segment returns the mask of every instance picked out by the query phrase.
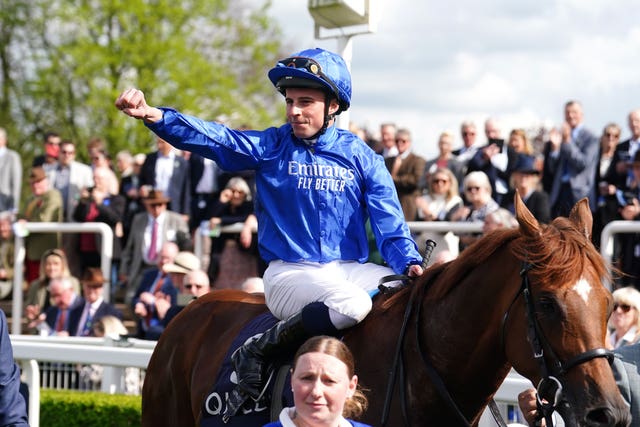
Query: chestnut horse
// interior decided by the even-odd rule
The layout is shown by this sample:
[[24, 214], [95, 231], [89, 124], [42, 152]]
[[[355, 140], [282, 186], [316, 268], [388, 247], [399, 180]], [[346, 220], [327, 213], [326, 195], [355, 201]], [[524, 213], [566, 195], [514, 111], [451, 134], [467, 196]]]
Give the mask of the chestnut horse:
[[[410, 286], [390, 296], [382, 295], [376, 298], [372, 311], [362, 323], [344, 332], [344, 340], [353, 352], [360, 381], [368, 390], [370, 406], [362, 421], [380, 427], [383, 409], [387, 411], [390, 426], [425, 426], [477, 425], [483, 411], [512, 367], [536, 384], [550, 382], [560, 387], [554, 407], [563, 417], [567, 426], [628, 426], [630, 421], [629, 411], [619, 393], [610, 366], [610, 351], [604, 350], [607, 320], [612, 308], [612, 297], [602, 282], [608, 280], [607, 267], [589, 240], [592, 218], [586, 198], [575, 205], [568, 218], [558, 218], [548, 225], [538, 223], [517, 196], [516, 213], [520, 228], [492, 232], [468, 248], [453, 262], [430, 268]], [[205, 395], [209, 392], [223, 358], [236, 334], [250, 319], [266, 311], [263, 297], [235, 291], [218, 291], [204, 296], [189, 305], [173, 320], [160, 339], [149, 364], [143, 390], [142, 416], [143, 426], [198, 426]], [[390, 381], [393, 366], [398, 366], [396, 379]], [[554, 402], [555, 388], [547, 398]], [[433, 386], [440, 378], [443, 387]]]

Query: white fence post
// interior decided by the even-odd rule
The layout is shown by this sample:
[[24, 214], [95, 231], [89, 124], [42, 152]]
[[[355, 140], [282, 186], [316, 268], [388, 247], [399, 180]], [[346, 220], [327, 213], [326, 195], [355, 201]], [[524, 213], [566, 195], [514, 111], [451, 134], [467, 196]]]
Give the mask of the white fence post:
[[104, 294], [105, 301], [109, 302], [111, 293], [110, 290], [111, 267], [113, 254], [113, 233], [111, 229], [107, 224], [99, 222], [75, 223], [61, 223], [47, 222], [43, 223], [33, 222], [28, 222], [24, 223], [14, 222], [15, 249], [14, 270], [13, 288], [12, 311], [12, 323], [11, 330], [12, 334], [21, 334], [21, 322], [23, 310], [23, 294], [22, 287], [24, 279], [19, 272], [23, 271], [25, 256], [24, 239], [28, 234], [33, 233], [57, 232], [64, 233], [80, 232], [97, 233], [101, 233], [101, 269], [104, 277], [108, 278]]
[[22, 369], [29, 392], [28, 416], [30, 427], [39, 427], [40, 409], [40, 372], [37, 360], [33, 359], [27, 359], [22, 365]]

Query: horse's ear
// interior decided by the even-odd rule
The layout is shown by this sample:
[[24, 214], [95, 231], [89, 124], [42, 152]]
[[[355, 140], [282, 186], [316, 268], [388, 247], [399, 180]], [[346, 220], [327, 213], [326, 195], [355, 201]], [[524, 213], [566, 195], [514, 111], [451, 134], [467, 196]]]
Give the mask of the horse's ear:
[[519, 193], [515, 191], [514, 201], [516, 216], [518, 222], [521, 230], [523, 234], [533, 237], [540, 234], [540, 227], [538, 222], [533, 215], [526, 206], [519, 195]]
[[591, 240], [591, 235], [593, 223], [592, 215], [587, 198], [583, 198], [577, 202], [570, 212], [569, 218], [575, 225], [577, 229], [585, 235], [587, 239]]

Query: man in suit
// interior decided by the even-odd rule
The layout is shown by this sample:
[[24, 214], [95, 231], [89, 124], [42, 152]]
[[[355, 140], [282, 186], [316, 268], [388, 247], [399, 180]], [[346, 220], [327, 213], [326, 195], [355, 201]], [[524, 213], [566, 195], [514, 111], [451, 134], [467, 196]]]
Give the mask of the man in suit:
[[477, 129], [475, 123], [467, 120], [462, 122], [460, 131], [463, 142], [463, 147], [452, 151], [458, 161], [465, 167], [470, 159], [473, 157], [478, 149], [477, 139]]
[[212, 216], [211, 211], [219, 196], [220, 190], [220, 181], [219, 181], [221, 170], [215, 162], [196, 153], [191, 153], [188, 161], [189, 163], [191, 189], [191, 215], [189, 221], [190, 230], [193, 231], [199, 226], [202, 221], [208, 220]]
[[80, 316], [73, 312], [81, 311], [85, 302], [83, 298], [77, 295], [73, 289], [71, 281], [68, 278], [52, 279], [49, 285], [50, 297], [54, 304], [48, 308], [45, 313], [45, 321], [52, 335], [63, 336], [73, 335], [77, 329]]
[[75, 160], [76, 155], [75, 144], [68, 140], [61, 141], [58, 162], [50, 166], [44, 167], [51, 185], [61, 193], [63, 201], [64, 219], [67, 222], [73, 222], [73, 213], [80, 197], [82, 190], [93, 187], [94, 183], [93, 178], [93, 173], [91, 167]]
[[3, 203], [2, 210], [9, 210], [16, 214], [20, 205], [20, 200], [22, 181], [22, 162], [19, 154], [13, 150], [7, 148], [7, 134], [5, 129], [0, 127], [0, 197], [6, 199], [7, 203]]
[[84, 298], [84, 303], [81, 310], [75, 310], [70, 313], [70, 324], [77, 324], [77, 328], [71, 331], [73, 335], [80, 336], [88, 336], [93, 335], [92, 326], [103, 317], [109, 315], [122, 319], [122, 313], [115, 306], [103, 300], [103, 286], [106, 281], [100, 269], [93, 267], [89, 267], [85, 271], [81, 280]]
[[[59, 191], [50, 187], [49, 181], [43, 168], [41, 167], [33, 167], [29, 176], [29, 180], [32, 192], [32, 196], [27, 201], [24, 208], [19, 217], [21, 222], [62, 222], [63, 218], [62, 198]], [[34, 233], [27, 236], [25, 243], [26, 251], [26, 259], [25, 263], [26, 271], [26, 275], [25, 279], [30, 282], [38, 278], [41, 258], [46, 251], [56, 248], [60, 248], [60, 233]]]
[[396, 143], [396, 138], [397, 128], [394, 123], [384, 123], [380, 125], [380, 135], [381, 139], [380, 141], [381, 145], [380, 149], [375, 151], [382, 155], [385, 159], [395, 157], [398, 153], [398, 149]]
[[599, 146], [598, 139], [595, 134], [586, 128], [583, 122], [583, 112], [582, 105], [577, 101], [571, 101], [565, 103], [565, 121], [562, 126], [561, 138], [551, 139], [550, 149], [545, 161], [553, 178], [550, 195], [551, 217], [566, 216], [577, 201], [585, 197], [589, 197], [591, 211], [595, 210], [595, 191], [594, 184]]
[[630, 138], [619, 143], [616, 147], [611, 163], [614, 167], [610, 167], [605, 177], [605, 181], [623, 191], [628, 190], [630, 182], [633, 181], [633, 175], [631, 165], [636, 153], [640, 148], [640, 108], [630, 112], [628, 116], [628, 124], [631, 134]]
[[[621, 394], [624, 399], [630, 406], [630, 410], [633, 422], [632, 425], [637, 425], [640, 418], [640, 343], [633, 344], [621, 347], [615, 350], [616, 356], [611, 366]], [[520, 409], [529, 425], [533, 425], [536, 420], [537, 413], [536, 400], [536, 393], [535, 389], [531, 388], [520, 393], [518, 397], [518, 401]], [[543, 419], [541, 426], [546, 426]]]
[[485, 134], [487, 138], [487, 144], [480, 148], [467, 163], [467, 173], [474, 171], [481, 171], [485, 173], [489, 179], [492, 189], [492, 197], [499, 205], [509, 189], [510, 174], [516, 161], [517, 154], [513, 148], [506, 144], [501, 134], [501, 130], [497, 120], [493, 118], [490, 118], [485, 121]]
[[156, 304], [156, 302], [169, 300], [171, 305], [177, 304], [177, 288], [178, 284], [173, 285], [170, 275], [164, 271], [163, 266], [174, 263], [178, 250], [178, 246], [172, 242], [167, 242], [162, 247], [156, 266], [146, 270], [143, 274], [138, 288], [132, 300], [131, 306], [132, 310], [137, 317], [137, 327], [138, 337], [142, 339], [157, 340], [164, 329]]
[[396, 143], [398, 150], [398, 155], [394, 157], [386, 158], [385, 162], [391, 174], [400, 202], [404, 215], [406, 221], [412, 221], [416, 220], [417, 214], [417, 209], [415, 200], [420, 194], [418, 185], [424, 172], [426, 163], [425, 159], [411, 152], [412, 142], [410, 131], [406, 129], [399, 129], [396, 133]]
[[178, 155], [176, 150], [168, 143], [159, 137], [156, 139], [157, 151], [147, 154], [141, 169], [140, 175], [141, 193], [142, 197], [146, 197], [152, 189], [158, 190], [167, 195], [170, 200], [169, 209], [184, 216], [187, 221], [191, 211], [191, 196], [189, 164], [184, 158]]
[[[91, 167], [75, 160], [76, 156], [76, 151], [75, 144], [69, 140], [63, 140], [60, 144], [58, 162], [44, 167], [52, 187], [59, 191], [62, 197], [63, 207], [63, 217], [65, 222], [74, 222], [73, 215], [80, 199], [82, 192], [94, 186], [93, 173]], [[81, 274], [81, 265], [78, 246], [79, 237], [78, 233], [64, 233], [61, 238], [62, 240], [62, 247], [68, 257], [69, 263], [69, 267], [73, 275], [77, 277]]]
[[20, 387], [20, 367], [15, 363], [8, 330], [8, 323], [4, 312], [0, 309], [0, 413], [0, 425], [4, 426], [23, 427], [29, 427], [26, 404], [24, 397], [19, 391]]
[[158, 261], [158, 256], [164, 243], [169, 242], [174, 242], [182, 249], [189, 249], [191, 245], [190, 235], [187, 223], [181, 214], [167, 210], [167, 206], [170, 201], [161, 191], [152, 190], [143, 202], [147, 211], [136, 214], [133, 219], [131, 228], [126, 245], [122, 253], [120, 268], [120, 281], [126, 284], [125, 302], [130, 302], [139, 284], [142, 273], [146, 268], [153, 267]]

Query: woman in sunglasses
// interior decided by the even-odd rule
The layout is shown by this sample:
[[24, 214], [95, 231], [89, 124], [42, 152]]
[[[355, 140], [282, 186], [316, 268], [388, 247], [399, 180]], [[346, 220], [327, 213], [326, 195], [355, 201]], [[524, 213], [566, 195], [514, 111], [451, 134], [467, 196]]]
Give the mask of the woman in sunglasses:
[[640, 338], [640, 316], [639, 312], [640, 306], [640, 291], [632, 287], [622, 287], [613, 292], [614, 309], [609, 320], [609, 326], [611, 330], [610, 337], [611, 348], [617, 348], [638, 342]]
[[[463, 181], [464, 197], [466, 204], [461, 208], [455, 211], [451, 216], [453, 221], [462, 221], [483, 223], [488, 214], [497, 210], [500, 207], [492, 197], [492, 191], [491, 184], [487, 175], [481, 171], [473, 171], [468, 173]], [[460, 252], [481, 237], [481, 233], [464, 233], [459, 235], [460, 241]]]
[[[266, 305], [281, 321], [258, 338], [239, 348], [232, 357], [239, 383], [228, 399], [226, 416], [233, 416], [249, 398], [257, 400], [261, 393], [266, 360], [281, 353], [289, 353], [310, 336], [335, 334], [362, 321], [371, 309], [372, 304], [369, 292], [376, 290], [380, 278], [393, 273], [417, 276], [422, 274], [421, 257], [406, 225], [393, 182], [381, 156], [377, 155], [357, 136], [335, 126], [335, 116], [349, 108], [351, 100], [351, 76], [344, 60], [334, 53], [321, 49], [307, 49], [280, 61], [268, 73], [269, 80], [285, 97], [287, 123], [279, 128], [270, 128], [263, 131], [230, 129], [222, 124], [204, 121], [166, 108], [149, 107], [141, 90], [130, 89], [123, 92], [116, 101], [116, 107], [129, 116], [142, 120], [154, 132], [174, 146], [214, 159], [225, 171], [256, 170], [256, 215], [259, 224], [258, 241], [261, 256], [269, 265], [264, 275]], [[368, 263], [368, 242], [364, 224], [370, 218], [378, 248], [389, 267]]]

